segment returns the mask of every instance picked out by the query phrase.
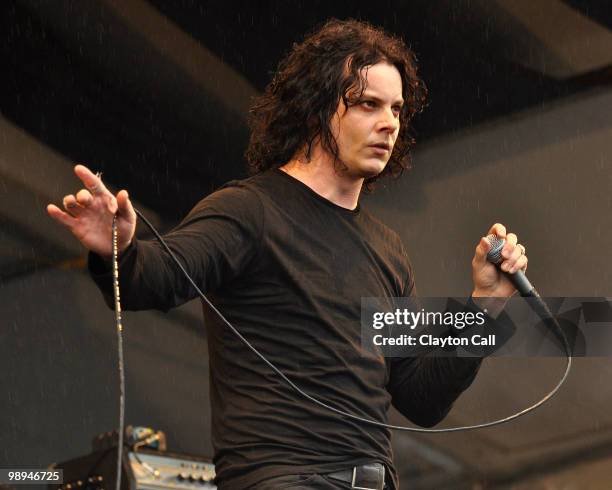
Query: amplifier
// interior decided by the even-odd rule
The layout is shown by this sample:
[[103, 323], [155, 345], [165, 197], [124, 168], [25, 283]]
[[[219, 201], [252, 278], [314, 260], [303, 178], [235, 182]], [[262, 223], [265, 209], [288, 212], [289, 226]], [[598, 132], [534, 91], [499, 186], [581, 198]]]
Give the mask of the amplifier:
[[172, 455], [156, 452], [137, 452], [128, 453], [129, 466], [135, 486], [131, 487], [140, 490], [150, 490], [167, 489], [180, 490], [217, 489], [213, 482], [215, 475], [214, 464], [198, 458], [188, 458], [184, 456]]
[[[143, 449], [138, 451], [126, 451], [123, 455], [121, 490], [212, 490], [217, 488], [213, 482], [215, 475], [214, 466], [209, 460], [195, 456]], [[54, 464], [53, 468], [63, 469], [63, 485], [48, 485], [49, 490], [115, 490], [116, 480], [116, 463], [117, 451], [115, 447], [64, 462]]]

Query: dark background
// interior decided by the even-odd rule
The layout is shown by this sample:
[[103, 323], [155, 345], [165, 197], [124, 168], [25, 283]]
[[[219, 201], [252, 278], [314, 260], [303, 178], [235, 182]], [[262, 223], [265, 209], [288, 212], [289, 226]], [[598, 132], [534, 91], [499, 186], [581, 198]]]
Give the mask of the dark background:
[[[230, 178], [246, 175], [241, 155], [248, 137], [244, 113], [228, 114], [226, 103], [200, 87], [176, 66], [179, 60], [165, 59], [119, 19], [109, 3], [90, 1], [3, 2], [1, 18], [3, 75], [0, 105], [2, 115], [75, 162], [84, 162], [104, 172], [107, 181], [129, 188], [133, 196], [171, 221], [186, 213], [202, 196], [202, 189], [211, 190]], [[243, 77], [258, 93], [264, 89], [282, 56], [293, 43], [329, 17], [365, 19], [403, 37], [417, 54], [422, 76], [430, 90], [429, 107], [416, 122], [420, 142], [605, 83], [611, 81], [609, 67], [597, 67], [591, 72], [569, 73], [561, 79], [520, 64], [505, 56], [511, 40], [496, 35], [490, 12], [476, 2], [415, 0], [402, 2], [320, 1], [297, 2], [277, 1], [235, 2], [218, 1], [156, 0], [147, 3]], [[569, 5], [608, 28], [612, 21], [607, 2], [571, 1]], [[164, 100], [165, 90], [174, 91], [173, 100]], [[132, 79], [134, 70], [142, 71], [137, 81]], [[192, 97], [200, 99], [190, 107]], [[498, 19], [505, 15], [500, 8]]]

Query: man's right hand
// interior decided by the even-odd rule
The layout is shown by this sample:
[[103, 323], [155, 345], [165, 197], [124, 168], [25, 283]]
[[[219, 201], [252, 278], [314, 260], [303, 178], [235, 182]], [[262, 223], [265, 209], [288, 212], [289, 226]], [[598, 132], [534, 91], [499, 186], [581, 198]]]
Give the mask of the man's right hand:
[[137, 217], [130, 201], [126, 190], [122, 190], [115, 196], [105, 187], [101, 179], [83, 165], [75, 165], [74, 172], [83, 183], [86, 189], [82, 189], [75, 195], [67, 195], [62, 199], [65, 212], [53, 204], [47, 205], [47, 212], [54, 219], [69, 229], [78, 240], [89, 250], [107, 258], [112, 257], [112, 222], [114, 214], [118, 213], [117, 220], [118, 248], [120, 252], [126, 249], [131, 242], [135, 232]]

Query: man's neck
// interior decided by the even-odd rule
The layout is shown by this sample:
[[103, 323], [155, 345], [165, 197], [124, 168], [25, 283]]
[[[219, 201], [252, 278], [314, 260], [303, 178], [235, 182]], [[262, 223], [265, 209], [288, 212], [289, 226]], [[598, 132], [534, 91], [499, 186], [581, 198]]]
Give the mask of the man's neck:
[[352, 177], [341, 170], [335, 171], [333, 160], [315, 149], [312, 156], [311, 160], [307, 162], [300, 159], [295, 158], [279, 168], [306, 185], [319, 195], [339, 206], [353, 211], [357, 206], [360, 193], [364, 179]]

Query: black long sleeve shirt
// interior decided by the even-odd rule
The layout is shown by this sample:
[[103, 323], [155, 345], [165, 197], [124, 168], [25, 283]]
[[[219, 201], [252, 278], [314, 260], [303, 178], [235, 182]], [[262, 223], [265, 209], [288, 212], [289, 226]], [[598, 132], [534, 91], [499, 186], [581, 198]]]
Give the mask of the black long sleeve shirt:
[[[360, 207], [350, 211], [328, 201], [294, 178], [277, 169], [228, 185], [202, 200], [175, 230], [164, 237], [174, 253], [227, 319], [262, 353], [304, 391], [339, 409], [363, 417], [385, 422], [391, 404], [417, 425], [432, 426], [444, 417], [459, 394], [471, 384], [481, 361], [474, 359], [420, 357], [388, 359], [361, 349], [360, 310], [362, 297], [394, 297], [414, 295], [414, 280], [408, 257], [398, 236]], [[210, 351], [212, 434], [218, 484], [221, 489], [245, 489], [266, 478], [287, 474], [335, 472], [357, 464], [376, 461], [386, 464], [397, 487], [389, 430], [343, 418], [299, 396], [237, 338], [206, 306], [204, 312]], [[156, 241], [134, 241], [120, 261], [121, 298], [124, 309], [169, 309], [196, 297], [196, 292]], [[88, 267], [111, 305], [111, 273], [101, 259], [91, 253]]]

